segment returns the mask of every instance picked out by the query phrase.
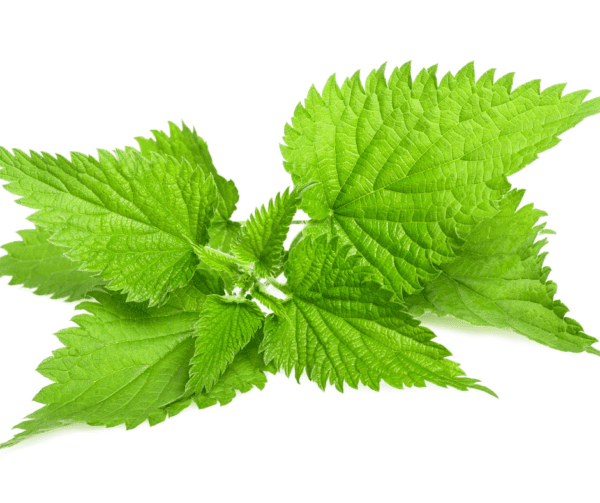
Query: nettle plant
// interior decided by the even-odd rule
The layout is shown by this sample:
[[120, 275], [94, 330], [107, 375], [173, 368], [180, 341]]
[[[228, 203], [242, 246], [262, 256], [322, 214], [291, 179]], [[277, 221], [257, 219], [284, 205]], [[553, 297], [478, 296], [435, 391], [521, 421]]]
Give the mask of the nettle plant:
[[[73, 152], [70, 158], [0, 149], [0, 176], [23, 205], [37, 210], [30, 218], [37, 228], [20, 232], [22, 240], [3, 246], [8, 253], [0, 258], [0, 273], [40, 294], [73, 301], [86, 299], [77, 307], [90, 313], [73, 317], [76, 326], [56, 333], [63, 346], [41, 363], [37, 371], [54, 382], [40, 391], [33, 400], [44, 405], [15, 427], [24, 430], [2, 446], [10, 446], [35, 434], [76, 422], [133, 428], [147, 420], [154, 426], [195, 402], [199, 408], [228, 403], [239, 393], [266, 386], [266, 372], [305, 375], [322, 388], [365, 385], [377, 391], [382, 380], [394, 387], [435, 385], [495, 393], [465, 375], [448, 350], [415, 318], [426, 311], [456, 317], [477, 325], [507, 328], [557, 350], [600, 354], [578, 323], [568, 317], [545, 265], [543, 212], [521, 202], [524, 191], [512, 189], [507, 179], [560, 141], [557, 136], [600, 110], [600, 98], [584, 101], [588, 90], [563, 95], [564, 84], [541, 90], [537, 80], [512, 90], [512, 74], [494, 81], [494, 70], [476, 79], [472, 64], [437, 81], [435, 67], [420, 71], [413, 81], [409, 64], [395, 69], [387, 81], [382, 66], [362, 83], [358, 73], [339, 86], [332, 76], [320, 94], [313, 86], [285, 129], [283, 156], [294, 185], [242, 223], [232, 220], [238, 197], [236, 186], [217, 173], [205, 142], [191, 129], [171, 124], [169, 133], [154, 131], [154, 139], [136, 138], [140, 148], [98, 152], [98, 158]], [[291, 224], [304, 225], [287, 250], [283, 247]], [[311, 220], [293, 221], [298, 208], [304, 210]]]

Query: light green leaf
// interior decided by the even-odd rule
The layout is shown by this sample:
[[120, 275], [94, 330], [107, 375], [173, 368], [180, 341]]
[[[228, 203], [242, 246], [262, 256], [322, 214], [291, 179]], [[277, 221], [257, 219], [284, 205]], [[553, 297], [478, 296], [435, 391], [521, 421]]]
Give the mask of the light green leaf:
[[30, 217], [32, 221], [53, 233], [50, 242], [67, 248], [65, 255], [72, 260], [83, 262], [82, 270], [99, 273], [104, 280], [110, 280], [108, 288], [127, 292], [129, 301], [149, 300], [152, 306], [163, 302], [169, 292], [186, 285], [199, 262], [193, 250], [209, 241], [208, 229], [218, 198], [213, 180], [185, 161], [181, 165], [172, 157], [163, 158], [154, 153], [150, 161], [134, 151], [127, 152], [119, 151], [114, 155], [99, 149], [99, 160], [73, 152], [72, 160], [33, 153], [29, 156], [16, 149], [14, 155], [0, 148], [0, 177], [10, 182], [5, 188], [22, 197], [19, 201], [23, 205], [40, 210]]
[[298, 104], [291, 125], [286, 126], [282, 151], [287, 169], [296, 185], [314, 180], [321, 183], [305, 193], [301, 206], [312, 218], [329, 221], [322, 229], [330, 229], [353, 245], [380, 273], [399, 297], [419, 291], [424, 282], [434, 279], [439, 273], [437, 265], [451, 261], [464, 236], [480, 221], [496, 213], [498, 202], [510, 187], [506, 178], [537, 158], [539, 153], [557, 144], [559, 135], [585, 118], [600, 111], [600, 98], [582, 102], [589, 91], [581, 91], [562, 96], [564, 85], [551, 86], [540, 93], [540, 81], [529, 82], [512, 91], [512, 73], [494, 82], [494, 70], [488, 71], [476, 81], [473, 64], [467, 65], [454, 76], [448, 73], [438, 85], [435, 67], [420, 72], [415, 79], [411, 79], [410, 64], [394, 70], [388, 82], [384, 75], [384, 67], [371, 73], [363, 86], [357, 73], [339, 88], [333, 75], [320, 95], [313, 86], [303, 106]]
[[203, 389], [210, 390], [240, 350], [245, 347], [263, 323], [264, 315], [254, 302], [236, 297], [225, 297], [217, 295], [212, 295], [207, 298], [202, 309], [195, 334], [195, 352], [191, 362], [190, 380], [187, 385], [187, 390], [200, 394]]
[[208, 267], [215, 270], [225, 272], [231, 275], [237, 275], [241, 273], [240, 267], [242, 264], [235, 257], [209, 247], [203, 247], [197, 250], [197, 254], [202, 263]]
[[23, 240], [6, 244], [2, 248], [7, 251], [7, 255], [0, 257], [0, 276], [12, 276], [10, 285], [22, 285], [28, 288], [33, 288], [36, 295], [50, 295], [54, 299], [64, 298], [68, 301], [76, 301], [87, 297], [89, 293], [105, 284], [103, 280], [87, 272], [78, 270], [82, 263], [74, 262], [63, 255], [65, 248], [56, 246], [48, 242], [51, 233], [39, 228], [17, 232]]
[[210, 247], [225, 253], [230, 253], [232, 244], [237, 240], [241, 230], [241, 223], [228, 220], [223, 220], [215, 218], [211, 224], [210, 233], [210, 241], [209, 243]]
[[252, 340], [236, 355], [233, 361], [219, 378], [211, 389], [193, 397], [193, 400], [200, 409], [215, 405], [218, 403], [222, 406], [231, 402], [236, 396], [237, 392], [246, 393], [255, 387], [262, 390], [267, 382], [265, 371], [273, 371], [264, 362], [261, 354], [258, 352], [259, 344], [262, 339], [262, 330], [259, 330]]
[[547, 253], [540, 253], [548, 240], [536, 240], [543, 231], [545, 224], [537, 224], [539, 218], [547, 214], [528, 205], [517, 210], [525, 191], [513, 190], [502, 200], [498, 214], [480, 223], [469, 235], [466, 242], [453, 261], [442, 265], [440, 277], [426, 284], [422, 292], [406, 298], [406, 302], [415, 314], [419, 314], [424, 310], [431, 311], [441, 316], [451, 315], [477, 325], [509, 328], [533, 340], [559, 350], [575, 352], [589, 351], [598, 352], [590, 345], [598, 340], [585, 334], [577, 322], [565, 316], [568, 310], [562, 302], [554, 299], [557, 288], [555, 283], [547, 279], [551, 269], [543, 265]]
[[136, 138], [143, 155], [150, 160], [152, 153], [166, 154], [173, 156], [181, 163], [185, 159], [193, 166], [199, 166], [207, 177], [211, 174], [215, 181], [220, 198], [218, 212], [223, 219], [228, 220], [236, 209], [236, 205], [239, 199], [237, 188], [232, 180], [227, 180], [218, 174], [213, 162], [206, 143], [197, 133], [195, 129], [191, 130], [183, 123], [181, 129], [173, 123], [169, 122], [170, 137], [165, 132], [153, 130], [154, 139], [148, 139], [141, 137]]
[[189, 377], [189, 363], [194, 351], [194, 328], [199, 316], [197, 311], [187, 311], [186, 307], [200, 307], [206, 296], [191, 284], [175, 298], [162, 307], [153, 308], [143, 304], [125, 302], [125, 296], [115, 293], [94, 292], [90, 295], [98, 302], [84, 302], [77, 307], [91, 314], [74, 316], [73, 321], [79, 326], [60, 331], [56, 336], [66, 346], [57, 350], [37, 368], [40, 373], [55, 382], [39, 391], [34, 400], [45, 405], [15, 427], [25, 430], [1, 446], [7, 447], [33, 435], [76, 422], [109, 427], [124, 423], [129, 430], [147, 420], [153, 425], [163, 421], [169, 413], [179, 412], [179, 408], [163, 409], [164, 405], [182, 396]]
[[168, 302], [169, 305], [175, 305], [185, 311], [192, 312], [200, 312], [206, 298], [211, 295], [225, 295], [224, 282], [217, 271], [199, 268], [186, 286], [175, 291], [170, 294]]
[[283, 245], [299, 203], [301, 202], [302, 189], [292, 190], [291, 195], [287, 188], [283, 195], [279, 194], [269, 202], [268, 208], [263, 207], [256, 210], [243, 227], [239, 238], [232, 247], [232, 251], [239, 259], [248, 264], [252, 264], [259, 275], [268, 276], [279, 268], [284, 250]]
[[351, 251], [351, 246], [340, 246], [336, 240], [328, 242], [325, 235], [315, 239], [302, 239], [291, 252], [285, 270], [291, 297], [282, 304], [288, 316], [268, 315], [263, 344], [265, 362], [274, 361], [277, 368], [283, 368], [288, 376], [294, 368], [297, 379], [305, 369], [308, 377], [324, 389], [328, 381], [342, 391], [344, 382], [355, 388], [361, 383], [378, 390], [381, 379], [395, 387], [425, 386], [426, 381], [463, 390], [477, 388], [491, 393], [488, 389], [476, 384], [476, 380], [465, 377], [458, 364], [447, 359], [451, 352], [431, 340], [435, 337], [431, 331], [423, 327], [392, 300], [393, 294], [371, 280], [375, 273], [360, 256]]

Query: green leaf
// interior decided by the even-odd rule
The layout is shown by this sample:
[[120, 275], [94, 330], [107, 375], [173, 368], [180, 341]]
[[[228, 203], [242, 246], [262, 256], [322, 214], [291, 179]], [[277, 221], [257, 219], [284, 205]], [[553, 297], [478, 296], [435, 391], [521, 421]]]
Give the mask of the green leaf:
[[197, 311], [187, 311], [186, 307], [200, 307], [206, 296], [191, 284], [177, 298], [158, 308], [136, 303], [125, 302], [125, 296], [115, 293], [94, 292], [90, 295], [98, 302], [84, 302], [77, 307], [91, 314], [74, 316], [73, 321], [79, 326], [60, 331], [56, 336], [66, 346], [53, 352], [53, 356], [43, 361], [37, 371], [54, 382], [40, 391], [33, 400], [45, 405], [15, 427], [25, 430], [1, 446], [7, 447], [36, 434], [76, 422], [111, 427], [124, 423], [129, 430], [148, 420], [151, 425], [157, 424], [181, 408], [164, 409], [164, 405], [182, 395], [189, 377], [189, 363], [194, 351], [194, 328], [199, 316]]
[[237, 257], [245, 263], [253, 265], [259, 275], [268, 276], [274, 272], [280, 265], [284, 250], [283, 245], [299, 203], [302, 199], [302, 190], [294, 190], [290, 193], [287, 188], [283, 195], [279, 194], [269, 202], [268, 209], [263, 206], [254, 213], [244, 225], [239, 238], [233, 245], [232, 250]]
[[342, 392], [344, 382], [355, 388], [361, 383], [378, 390], [381, 379], [395, 387], [425, 386], [425, 381], [458, 389], [477, 388], [491, 393], [488, 389], [476, 384], [476, 380], [465, 377], [458, 364], [447, 359], [451, 352], [431, 340], [435, 337], [431, 331], [423, 327], [392, 300], [393, 293], [371, 280], [376, 272], [346, 245], [342, 246], [335, 240], [327, 242], [325, 235], [315, 239], [303, 239], [291, 252], [285, 270], [291, 297], [282, 303], [287, 316], [268, 315], [263, 344], [265, 362], [274, 361], [277, 368], [283, 368], [288, 376], [294, 368], [297, 379], [306, 370], [308, 377], [322, 388], [329, 382]]
[[260, 309], [254, 302], [234, 297], [225, 297], [217, 295], [212, 295], [207, 298], [202, 309], [195, 334], [195, 350], [187, 390], [199, 393], [204, 389], [209, 392], [221, 375], [232, 361], [237, 353], [248, 344], [252, 337], [263, 324], [264, 316]]
[[197, 254], [202, 263], [214, 270], [225, 272], [231, 275], [235, 276], [241, 273], [240, 267], [242, 263], [232, 256], [209, 247], [203, 247], [197, 250]]
[[116, 156], [99, 149], [99, 160], [73, 152], [71, 162], [64, 157], [33, 153], [29, 156], [17, 149], [13, 155], [0, 147], [0, 177], [10, 182], [5, 188], [22, 197], [19, 201], [23, 205], [40, 210], [30, 217], [33, 222], [52, 232], [51, 243], [68, 248], [64, 254], [72, 260], [82, 262], [82, 270], [99, 273], [104, 280], [110, 280], [108, 288], [127, 292], [129, 301], [150, 301], [151, 305], [163, 303], [169, 292], [185, 285], [192, 276], [199, 262], [193, 250], [209, 241], [208, 229], [218, 198], [213, 180], [185, 161], [181, 165], [172, 157], [163, 158], [154, 153], [150, 161], [134, 151], [129, 152], [117, 151]]
[[210, 241], [209, 243], [210, 247], [225, 253], [230, 253], [232, 245], [237, 239], [241, 230], [241, 223], [228, 220], [221, 220], [215, 218], [211, 224], [210, 233]]
[[213, 162], [206, 143], [197, 133], [195, 129], [191, 130], [183, 123], [181, 128], [169, 121], [170, 136], [161, 131], [153, 130], [154, 139], [148, 139], [141, 137], [136, 138], [142, 154], [150, 160], [152, 153], [167, 154], [174, 157], [181, 163], [185, 159], [193, 166], [199, 166], [207, 177], [211, 174], [215, 181], [220, 198], [218, 212], [223, 219], [228, 220], [236, 209], [236, 205], [239, 199], [237, 188], [232, 180], [227, 180], [218, 174]]
[[214, 295], [225, 295], [224, 282], [220, 275], [216, 271], [199, 268], [195, 273], [188, 285], [171, 293], [167, 304], [176, 305], [185, 311], [194, 312], [200, 312], [207, 296]]
[[105, 284], [103, 280], [87, 272], [79, 270], [81, 263], [72, 261], [63, 255], [65, 249], [51, 244], [48, 240], [52, 233], [39, 228], [17, 232], [23, 240], [6, 244], [2, 248], [7, 251], [7, 255], [0, 257], [0, 276], [13, 276], [9, 285], [20, 285], [34, 289], [34, 293], [38, 295], [50, 295], [54, 299], [64, 298], [68, 301], [74, 301], [86, 298], [91, 291], [96, 290]]
[[233, 361], [208, 392], [204, 391], [203, 393], [195, 395], [193, 400], [200, 409], [215, 405], [218, 403], [222, 406], [231, 402], [236, 396], [237, 392], [246, 393], [255, 387], [262, 390], [267, 382], [265, 371], [272, 370], [265, 364], [261, 354], [258, 352], [259, 344], [262, 339], [262, 330], [259, 330], [252, 340], [236, 355]]
[[312, 218], [329, 221], [322, 229], [330, 229], [353, 245], [381, 274], [399, 297], [419, 291], [424, 282], [434, 279], [439, 274], [438, 265], [452, 260], [462, 240], [479, 221], [496, 213], [499, 199], [511, 188], [506, 178], [537, 158], [539, 153], [557, 144], [559, 135], [585, 118], [600, 111], [600, 98], [582, 102], [589, 91], [581, 91], [562, 96], [563, 84], [540, 91], [540, 81], [529, 82], [512, 91], [512, 73], [495, 81], [493, 69], [476, 81], [473, 64], [467, 65], [454, 76], [448, 73], [438, 85], [435, 67], [420, 72], [415, 79], [411, 79], [410, 64], [394, 70], [388, 82], [384, 75], [384, 67], [371, 73], [363, 86], [357, 73], [339, 88], [333, 75], [320, 95], [313, 86], [303, 106], [298, 104], [291, 125], [286, 126], [282, 151], [287, 169], [296, 185], [313, 179], [321, 183], [305, 193], [301, 206]]
[[562, 302], [554, 299], [557, 288], [555, 283], [547, 279], [551, 269], [543, 265], [547, 253], [540, 253], [548, 240], [536, 240], [543, 231], [545, 224], [537, 224], [538, 220], [546, 214], [529, 204], [517, 210], [524, 194], [522, 190], [512, 190], [502, 201], [497, 215], [480, 223], [469, 235], [465, 244], [452, 262], [441, 265], [441, 276], [426, 284], [421, 292], [407, 298], [406, 302], [417, 315], [424, 310], [431, 311], [441, 316], [451, 315], [477, 325], [509, 328], [533, 340], [559, 350], [575, 352], [589, 351], [595, 352], [591, 345], [596, 339], [585, 334], [577, 322], [565, 316], [568, 310]]

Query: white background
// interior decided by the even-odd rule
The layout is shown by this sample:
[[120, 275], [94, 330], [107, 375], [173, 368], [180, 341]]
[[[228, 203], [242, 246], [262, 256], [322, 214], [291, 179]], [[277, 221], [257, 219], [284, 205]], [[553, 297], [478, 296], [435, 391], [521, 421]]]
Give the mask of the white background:
[[[319, 90], [334, 71], [341, 80], [361, 68], [363, 76], [387, 60], [388, 70], [412, 59], [414, 72], [439, 62], [439, 76], [475, 60], [477, 75], [495, 66], [498, 76], [515, 71], [515, 85], [541, 77], [543, 87], [568, 80], [567, 91], [589, 88], [600, 94], [597, 11], [593, 2], [472, 2], [322, 1], [314, 2], [2, 2], [0, 9], [0, 145], [63, 154], [132, 145], [134, 137], [183, 119], [206, 139], [220, 174], [234, 179], [242, 195], [236, 216], [240, 220], [292, 182], [282, 166], [278, 144], [295, 107], [314, 82]], [[322, 392], [310, 381], [299, 385], [284, 376], [272, 377], [264, 392], [252, 391], [225, 407], [199, 411], [192, 408], [154, 428], [144, 425], [132, 431], [81, 426], [45, 435], [0, 453], [0, 490], [5, 502], [60, 501], [359, 502], [599, 502], [600, 359], [590, 355], [560, 353], [510, 332], [427, 318], [427, 322], [468, 373], [499, 393], [499, 401], [477, 391], [463, 392], [438, 388], [372, 391]], [[528, 189], [525, 200], [548, 212], [549, 227], [557, 232], [546, 249], [560, 296], [589, 334], [599, 336], [598, 208], [600, 119], [594, 116], [562, 136], [564, 141], [511, 180], [516, 187]], [[33, 370], [60, 344], [52, 334], [68, 325], [75, 306], [35, 295], [0, 279], [1, 332], [0, 343], [0, 440], [11, 438], [10, 428], [38, 406], [30, 400], [47, 381]], [[3, 190], [0, 196], [0, 243], [15, 241], [17, 230], [33, 226], [24, 219], [31, 211], [13, 203], [14, 197]]]

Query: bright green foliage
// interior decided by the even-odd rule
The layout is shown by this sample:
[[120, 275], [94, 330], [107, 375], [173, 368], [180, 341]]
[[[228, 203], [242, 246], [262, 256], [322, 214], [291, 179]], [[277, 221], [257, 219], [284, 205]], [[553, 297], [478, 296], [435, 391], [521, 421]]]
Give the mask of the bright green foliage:
[[22, 240], [6, 244], [2, 247], [7, 251], [7, 255], [0, 257], [0, 276], [13, 276], [9, 285], [22, 285], [26, 287], [35, 289], [34, 293], [38, 295], [50, 295], [54, 299], [64, 298], [68, 301], [76, 301], [87, 297], [88, 293], [105, 284], [103, 280], [87, 272], [79, 271], [80, 263], [72, 261], [63, 255], [65, 248], [59, 247], [48, 242], [51, 233], [39, 228], [18, 232]]
[[289, 375], [293, 368], [298, 379], [305, 369], [309, 378], [324, 389], [328, 381], [342, 391], [344, 382], [355, 388], [361, 383], [378, 390], [381, 379], [394, 387], [425, 386], [426, 381], [463, 390], [474, 388], [490, 391], [465, 376], [458, 364], [447, 359], [451, 352], [431, 340], [435, 337], [431, 331], [423, 327], [391, 299], [393, 294], [371, 280], [375, 272], [348, 246], [339, 246], [335, 240], [328, 242], [325, 235], [314, 240], [305, 238], [291, 252], [285, 271], [291, 296], [283, 304], [287, 316], [270, 315], [267, 319], [263, 344], [265, 361], [272, 361]]
[[[161, 407], [183, 395], [188, 377], [189, 363], [194, 351], [194, 326], [198, 319], [198, 312], [185, 311], [183, 302], [171, 302], [159, 308], [149, 308], [142, 304], [126, 302], [124, 295], [96, 292], [91, 295], [98, 303], [85, 302], [77, 306], [91, 314], [74, 316], [73, 321], [79, 326], [60, 331], [57, 336], [66, 347], [57, 350], [37, 368], [40, 373], [55, 382], [40, 391], [33, 400], [46, 405], [16, 427], [24, 430], [2, 446], [7, 447], [35, 434], [75, 422], [83, 422], [93, 425], [113, 426], [124, 423], [129, 430], [148, 419], [151, 425], [164, 421], [169, 411]], [[206, 296], [192, 286], [186, 289], [187, 305], [200, 304]]]
[[201, 409], [218, 403], [225, 405], [235, 398], [237, 390], [244, 393], [255, 387], [263, 389], [266, 383], [265, 371], [273, 369], [265, 365], [257, 347], [262, 337], [262, 331], [258, 330], [254, 337], [226, 368], [210, 391], [184, 398], [191, 367], [191, 359], [194, 354], [196, 325], [207, 297], [222, 293], [222, 282], [215, 281], [214, 274], [198, 271], [187, 287], [175, 291], [163, 307], [149, 307], [145, 304], [126, 302], [123, 295], [98, 291], [88, 295], [98, 302], [84, 302], [77, 307], [86, 310], [91, 315], [79, 315], [72, 319], [79, 326], [63, 330], [56, 335], [66, 347], [59, 349], [39, 366], [38, 371], [55, 383], [43, 388], [33, 400], [46, 405], [15, 427], [24, 430], [0, 447], [8, 447], [34, 435], [76, 422], [105, 426], [126, 425], [128, 429], [136, 427], [147, 419], [152, 426], [184, 410], [193, 400]]
[[108, 288], [128, 293], [128, 301], [150, 300], [151, 305], [162, 303], [169, 292], [185, 285], [192, 276], [198, 262], [194, 249], [209, 242], [208, 230], [218, 198], [212, 177], [205, 177], [202, 171], [193, 167], [185, 160], [182, 165], [172, 157], [164, 158], [154, 153], [150, 161], [134, 151], [129, 152], [117, 151], [116, 156], [99, 149], [99, 159], [73, 152], [71, 162], [64, 157], [33, 153], [29, 156], [16, 149], [14, 155], [0, 148], [0, 177], [10, 182], [5, 188], [13, 193], [22, 196], [19, 203], [40, 210], [29, 218], [52, 233], [51, 242], [67, 248], [65, 255], [72, 260], [82, 262], [82, 270], [100, 273], [102, 278], [110, 281]]
[[209, 247], [203, 247], [198, 250], [197, 253], [200, 260], [208, 267], [218, 271], [222, 271], [232, 275], [240, 274], [241, 270], [240, 267], [242, 264], [232, 256]]
[[259, 307], [252, 301], [235, 297], [224, 297], [217, 295], [211, 295], [206, 300], [200, 314], [195, 333], [195, 351], [191, 363], [190, 379], [187, 385], [187, 391], [194, 391], [199, 395], [205, 388], [208, 393], [218, 379], [242, 348], [248, 344], [253, 336], [262, 325], [264, 320], [264, 316]]
[[284, 252], [283, 244], [287, 236], [288, 231], [301, 199], [302, 190], [295, 190], [290, 193], [288, 188], [283, 195], [279, 194], [269, 202], [268, 209], [262, 208], [256, 210], [243, 227], [239, 238], [232, 248], [233, 253], [243, 262], [253, 265], [258, 274], [264, 276], [269, 276], [280, 266], [282, 256]]
[[181, 128], [169, 121], [170, 134], [156, 130], [152, 131], [155, 139], [148, 139], [141, 137], [136, 138], [143, 155], [150, 160], [152, 153], [166, 154], [175, 157], [180, 163], [185, 159], [193, 166], [199, 166], [207, 177], [212, 174], [216, 184], [220, 198], [218, 210], [220, 216], [227, 221], [235, 210], [239, 197], [237, 189], [233, 181], [227, 180], [218, 174], [213, 162], [206, 143], [197, 133], [195, 129], [191, 130], [183, 123]]
[[[566, 316], [567, 307], [555, 298], [556, 285], [547, 279], [550, 269], [544, 266], [542, 212], [529, 205], [518, 209], [524, 191], [511, 191], [507, 178], [559, 142], [558, 136], [588, 116], [600, 112], [600, 97], [584, 102], [587, 90], [562, 96], [564, 84], [541, 91], [537, 80], [512, 90], [512, 74], [495, 81], [491, 70], [476, 80], [472, 64], [438, 82], [435, 67], [423, 70], [413, 80], [408, 63], [385, 78], [384, 67], [371, 73], [363, 86], [357, 73], [340, 87], [331, 76], [321, 94], [313, 87], [285, 130], [284, 164], [296, 185], [257, 210], [244, 225], [230, 220], [239, 198], [235, 185], [217, 173], [205, 142], [191, 129], [170, 124], [170, 133], [154, 131], [154, 139], [138, 138], [140, 150], [99, 151], [98, 159], [75, 153], [70, 158], [0, 149], [0, 176], [23, 205], [39, 210], [30, 218], [39, 228], [19, 233], [24, 241], [6, 244], [7, 255], [0, 257], [0, 273], [43, 294], [74, 299], [91, 298], [78, 306], [90, 313], [73, 318], [77, 326], [57, 333], [64, 346], [41, 364], [38, 370], [53, 381], [34, 398], [44, 405], [17, 426], [22, 430], [2, 448], [41, 432], [76, 422], [132, 428], [147, 420], [152, 426], [196, 403], [199, 408], [228, 403], [239, 393], [266, 386], [266, 372], [304, 373], [322, 388], [365, 385], [377, 391], [382, 381], [398, 388], [427, 385], [493, 392], [465, 374], [446, 348], [434, 341], [435, 335], [414, 317], [426, 311], [455, 316], [475, 324], [511, 329], [560, 351], [600, 353], [578, 323]], [[298, 207], [306, 211], [311, 218], [286, 251], [283, 245]], [[266, 318], [257, 303], [272, 311]]]
[[[216, 271], [199, 268], [194, 275], [186, 287], [176, 290], [170, 294], [168, 304], [180, 306], [184, 311], [195, 312], [200, 312], [206, 298], [211, 295], [225, 295], [224, 282], [220, 275]], [[194, 294], [190, 296], [190, 291]]]
[[262, 356], [258, 351], [260, 339], [262, 341], [262, 329], [256, 335], [235, 357], [233, 361], [226, 369], [211, 389], [193, 397], [193, 401], [202, 409], [219, 403], [221, 406], [230, 403], [235, 397], [238, 391], [242, 393], [246, 393], [254, 387], [262, 390], [267, 382], [265, 371], [272, 371], [264, 362]]
[[539, 153], [557, 144], [559, 135], [585, 118], [600, 111], [600, 98], [582, 102], [589, 91], [581, 91], [562, 96], [563, 84], [540, 91], [540, 81], [529, 82], [512, 91], [512, 73], [494, 81], [494, 71], [489, 71], [476, 81], [473, 64], [467, 65], [454, 76], [449, 73], [437, 84], [436, 66], [420, 72], [415, 79], [411, 79], [410, 64], [394, 70], [388, 82], [384, 75], [384, 67], [371, 73], [363, 86], [357, 73], [339, 88], [333, 75], [320, 95], [313, 86], [303, 106], [298, 104], [291, 125], [286, 126], [282, 151], [295, 185], [313, 180], [321, 183], [305, 194], [301, 207], [314, 219], [330, 221], [329, 227], [353, 245], [382, 275], [389, 286], [400, 296], [418, 291], [424, 282], [434, 279], [438, 273], [437, 265], [451, 261], [461, 240], [479, 221], [496, 213], [498, 200], [510, 189], [506, 178], [537, 158]]
[[517, 210], [525, 191], [512, 190], [502, 201], [498, 214], [480, 223], [469, 235], [457, 258], [441, 266], [442, 272], [436, 279], [426, 284], [423, 291], [407, 298], [407, 303], [415, 314], [428, 310], [440, 315], [451, 315], [477, 325], [509, 328], [538, 342], [559, 350], [577, 352], [587, 351], [598, 352], [589, 346], [598, 340], [583, 333], [582, 328], [576, 321], [564, 316], [569, 311], [562, 302], [554, 299], [557, 284], [547, 280], [551, 268], [542, 266], [547, 253], [541, 253], [547, 239], [536, 240], [543, 231], [545, 224], [537, 224], [539, 218], [547, 214], [528, 205]]
[[229, 253], [233, 244], [237, 239], [241, 230], [241, 223], [237, 222], [214, 219], [211, 225], [210, 232], [210, 241], [209, 243], [210, 247], [216, 249], [225, 253]]

